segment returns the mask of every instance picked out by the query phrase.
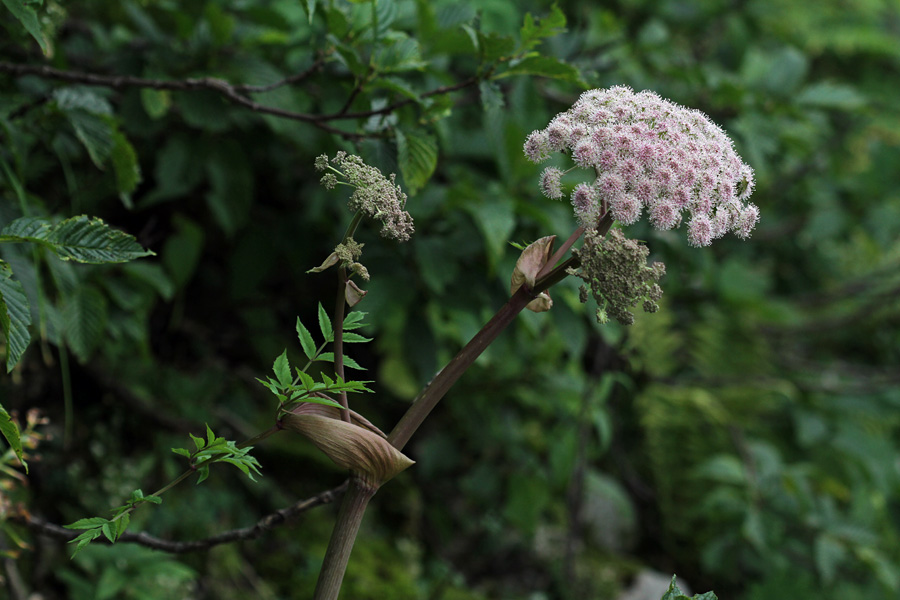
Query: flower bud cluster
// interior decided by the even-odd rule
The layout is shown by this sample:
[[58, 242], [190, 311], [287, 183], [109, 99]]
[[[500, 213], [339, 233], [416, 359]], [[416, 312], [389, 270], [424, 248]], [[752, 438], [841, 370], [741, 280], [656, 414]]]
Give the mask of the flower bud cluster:
[[369, 217], [382, 221], [381, 236], [407, 242], [414, 231], [412, 216], [404, 209], [407, 198], [395, 181], [396, 176], [392, 173], [388, 179], [376, 168], [365, 164], [361, 157], [340, 151], [330, 160], [325, 154], [316, 158], [315, 167], [318, 171], [329, 171], [322, 176], [321, 183], [328, 189], [333, 189], [342, 179], [355, 188], [347, 206], [354, 212], [359, 211]]
[[[567, 153], [578, 167], [591, 169], [597, 174], [594, 181], [577, 185], [570, 196], [576, 215], [585, 229], [594, 229], [600, 217], [609, 209], [615, 219], [626, 225], [635, 223], [645, 211], [652, 225], [665, 231], [681, 224], [685, 210], [689, 213], [688, 238], [693, 246], [706, 246], [729, 231], [747, 239], [759, 218], [759, 209], [747, 201], [754, 188], [753, 170], [736, 154], [731, 139], [702, 112], [677, 105], [649, 91], [636, 92], [624, 86], [586, 91], [569, 110], [556, 116], [545, 129], [532, 132], [525, 142], [524, 153], [534, 163], [544, 162], [554, 152]], [[541, 190], [549, 198], [562, 198], [564, 194], [561, 182], [563, 171], [549, 166], [541, 175]]]
[[657, 312], [659, 308], [657, 303], [663, 293], [657, 282], [665, 273], [665, 264], [656, 261], [649, 267], [646, 262], [649, 250], [634, 240], [626, 239], [620, 229], [612, 229], [605, 237], [595, 230], [586, 230], [584, 247], [574, 252], [582, 264], [579, 270], [570, 269], [569, 273], [582, 279], [586, 283], [580, 289], [582, 302], [587, 302], [588, 290], [598, 304], [597, 319], [602, 325], [611, 316], [624, 325], [631, 325], [634, 321], [634, 316], [628, 309], [640, 302], [646, 312]]
[[358, 261], [361, 256], [364, 245], [355, 241], [351, 236], [344, 243], [338, 244], [335, 248], [334, 253], [344, 267], [350, 269], [351, 272], [358, 275], [365, 281], [369, 281], [370, 277], [367, 268]]

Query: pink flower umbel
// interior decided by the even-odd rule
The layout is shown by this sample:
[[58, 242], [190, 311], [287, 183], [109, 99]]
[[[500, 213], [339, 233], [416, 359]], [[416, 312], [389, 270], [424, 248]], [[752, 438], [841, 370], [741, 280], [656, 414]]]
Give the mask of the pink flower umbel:
[[[606, 207], [621, 224], [629, 225], [645, 213], [654, 227], [668, 230], [687, 220], [689, 244], [704, 247], [730, 230], [743, 239], [748, 237], [759, 218], [759, 208], [747, 202], [754, 188], [753, 170], [736, 154], [731, 139], [702, 112], [675, 104], [649, 91], [636, 92], [624, 86], [586, 91], [569, 110], [556, 116], [545, 129], [533, 132], [524, 144], [525, 155], [534, 163], [544, 162], [555, 151], [568, 154], [577, 167], [593, 170], [594, 181], [589, 185], [597, 192], [589, 195], [581, 184], [575, 188], [571, 199], [580, 222], [590, 229], [585, 217], [599, 219]], [[542, 176], [542, 189], [548, 197], [562, 197], [561, 171], [551, 167]]]

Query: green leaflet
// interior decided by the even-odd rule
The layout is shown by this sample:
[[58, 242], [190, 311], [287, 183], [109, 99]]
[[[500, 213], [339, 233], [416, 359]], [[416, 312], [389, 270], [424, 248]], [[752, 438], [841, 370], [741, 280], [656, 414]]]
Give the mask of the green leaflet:
[[717, 600], [717, 596], [712, 591], [701, 594], [696, 594], [690, 598], [682, 592], [676, 583], [676, 576], [673, 575], [672, 580], [668, 589], [663, 596], [661, 600]]
[[21, 283], [12, 278], [12, 270], [6, 262], [0, 260], [0, 319], [6, 343], [7, 361], [7, 372], [11, 371], [22, 355], [30, 342], [30, 334], [27, 327], [31, 324], [31, 316], [28, 301]]
[[81, 215], [55, 223], [46, 218], [36, 217], [21, 217], [0, 230], [0, 242], [32, 242], [47, 247], [61, 259], [93, 264], [125, 262], [154, 254], [154, 252], [143, 249], [133, 236], [108, 226], [100, 219]]

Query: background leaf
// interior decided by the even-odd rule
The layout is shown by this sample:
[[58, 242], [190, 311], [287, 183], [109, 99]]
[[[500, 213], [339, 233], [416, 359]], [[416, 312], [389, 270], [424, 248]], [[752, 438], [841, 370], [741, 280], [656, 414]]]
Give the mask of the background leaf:
[[37, 243], [50, 249], [62, 259], [85, 263], [109, 263], [124, 262], [155, 254], [142, 248], [133, 236], [108, 226], [102, 220], [82, 215], [54, 223], [47, 219], [35, 217], [25, 217], [15, 220], [0, 231], [0, 242], [20, 241]]
[[28, 301], [21, 283], [12, 278], [12, 268], [5, 261], [0, 261], [0, 323], [3, 329], [6, 345], [6, 362], [7, 372], [11, 371], [18, 362], [30, 342], [30, 335], [28, 328], [31, 323], [31, 315]]
[[41, 28], [38, 16], [34, 8], [27, 5], [23, 0], [3, 0], [4, 4], [28, 32], [38, 43], [42, 51], [45, 55], [49, 55], [49, 47]]
[[397, 143], [399, 167], [406, 185], [405, 190], [411, 195], [415, 195], [425, 184], [429, 179], [437, 166], [438, 148], [435, 138], [429, 134], [413, 131], [402, 131], [398, 129], [395, 133]]

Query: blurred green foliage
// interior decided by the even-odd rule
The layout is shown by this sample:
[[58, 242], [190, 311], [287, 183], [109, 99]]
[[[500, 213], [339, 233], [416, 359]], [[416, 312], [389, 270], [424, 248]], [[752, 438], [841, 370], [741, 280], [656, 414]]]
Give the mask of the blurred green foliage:
[[[317, 303], [332, 303], [333, 276], [305, 273], [329, 254], [350, 220], [343, 199], [318, 187], [313, 158], [344, 148], [399, 176], [418, 232], [405, 246], [382, 241], [373, 228], [359, 235], [372, 279], [362, 305], [374, 343], [350, 350], [377, 383], [353, 407], [383, 429], [391, 428], [413, 396], [504, 302], [517, 252], [507, 244], [574, 229], [569, 208], [540, 197], [535, 168], [520, 151], [526, 135], [572, 104], [583, 88], [627, 84], [705, 111], [734, 138], [739, 153], [756, 171], [762, 220], [750, 241], [723, 239], [704, 251], [688, 247], [683, 231], [657, 232], [640, 223], [628, 229], [668, 266], [661, 313], [638, 316], [634, 327], [598, 326], [570, 280], [554, 288], [552, 312], [524, 315], [476, 363], [410, 443], [415, 466], [381, 490], [369, 509], [344, 585], [346, 598], [612, 598], [646, 565], [728, 598], [896, 598], [900, 588], [900, 417], [900, 172], [899, 5], [895, 0], [622, 1], [609, 3], [557, 2], [379, 0], [375, 2], [44, 2], [0, 9], [3, 63], [160, 80], [216, 78], [235, 86], [265, 86], [308, 71], [299, 81], [270, 89], [238, 88], [259, 105], [312, 116], [344, 114], [344, 120], [288, 119], [237, 104], [213, 86], [185, 90], [102, 85], [0, 70], [0, 155], [13, 176], [0, 177], [0, 224], [20, 217], [19, 185], [34, 216], [96, 215], [136, 236], [160, 256], [125, 265], [72, 265], [9, 243], [0, 249], [30, 298], [34, 341], [17, 370], [0, 382], [0, 405], [20, 413], [38, 406], [50, 420], [26, 485], [3, 473], [4, 515], [20, 502], [32, 513], [61, 524], [120, 504], [136, 488], [155, 489], [181, 470], [170, 450], [208, 422], [220, 436], [243, 439], [271, 425], [271, 401], [256, 381], [289, 342], [292, 362], [302, 360], [293, 322], [315, 322]], [[309, 597], [335, 513], [322, 506], [252, 542], [172, 558], [134, 546], [88, 548], [70, 563], [60, 544], [6, 520], [3, 547], [28, 588], [49, 598], [116, 597], [124, 588], [141, 598]], [[203, 486], [178, 488], [159, 508], [136, 511], [130, 528], [184, 541], [255, 523], [261, 516], [344, 480], [308, 442], [283, 433], [254, 449], [264, 476], [256, 483], [219, 468]], [[92, 305], [90, 328], [73, 316]]]

